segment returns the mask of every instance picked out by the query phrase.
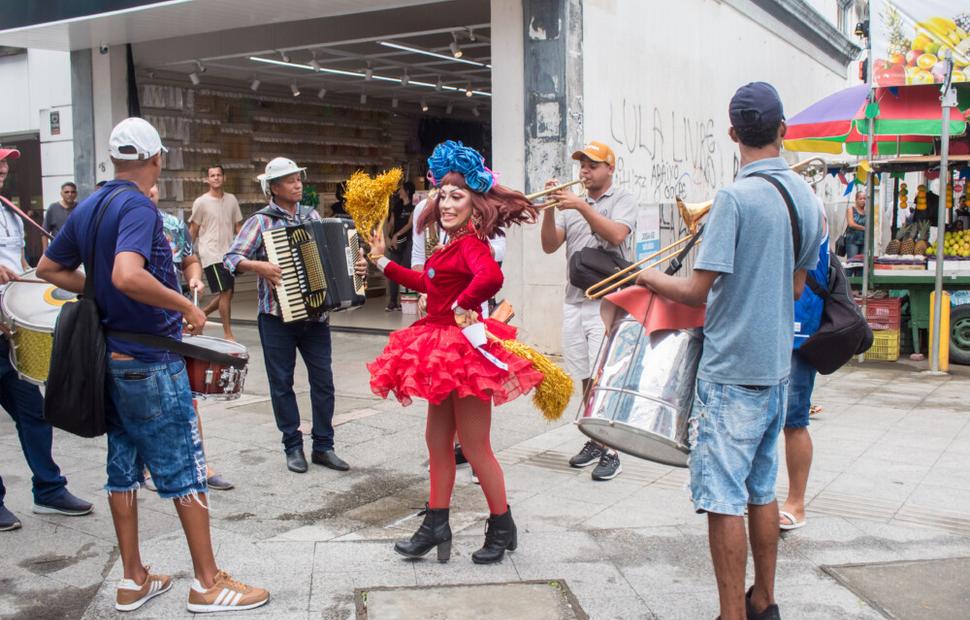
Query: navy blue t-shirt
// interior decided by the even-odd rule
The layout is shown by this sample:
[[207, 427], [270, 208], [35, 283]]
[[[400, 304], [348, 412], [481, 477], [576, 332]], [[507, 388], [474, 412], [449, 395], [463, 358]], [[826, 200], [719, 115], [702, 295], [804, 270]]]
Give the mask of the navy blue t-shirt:
[[[122, 252], [134, 252], [146, 258], [145, 269], [168, 288], [179, 291], [178, 281], [172, 260], [171, 247], [163, 232], [162, 218], [154, 204], [130, 181], [110, 181], [79, 204], [45, 253], [49, 259], [69, 269], [75, 269], [83, 262], [88, 275], [93, 271], [89, 262], [97, 213], [103, 200], [117, 189], [124, 188], [108, 205], [97, 234], [94, 270], [95, 297], [102, 315], [102, 322], [106, 329], [147, 333], [181, 340], [182, 313], [137, 302], [118, 290], [111, 281], [115, 256]], [[126, 354], [147, 362], [173, 360], [176, 355], [162, 350], [113, 338], [107, 338], [107, 351]]]

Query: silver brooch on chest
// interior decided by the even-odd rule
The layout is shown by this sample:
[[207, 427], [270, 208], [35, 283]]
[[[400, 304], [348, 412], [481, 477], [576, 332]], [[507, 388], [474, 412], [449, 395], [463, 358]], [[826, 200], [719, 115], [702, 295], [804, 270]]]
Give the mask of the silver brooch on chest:
[[434, 268], [430, 268], [427, 272], [429, 279], [433, 279], [435, 277], [435, 273], [436, 273]]

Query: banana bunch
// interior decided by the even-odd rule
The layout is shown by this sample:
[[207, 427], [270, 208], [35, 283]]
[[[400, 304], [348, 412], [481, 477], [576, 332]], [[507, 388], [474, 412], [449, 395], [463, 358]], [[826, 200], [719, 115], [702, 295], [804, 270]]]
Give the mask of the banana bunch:
[[922, 33], [939, 46], [932, 51], [938, 54], [941, 48], [946, 47], [953, 50], [953, 59], [956, 66], [961, 68], [970, 66], [970, 34], [958, 25], [954, 20], [940, 16], [934, 16], [916, 24], [917, 36]]

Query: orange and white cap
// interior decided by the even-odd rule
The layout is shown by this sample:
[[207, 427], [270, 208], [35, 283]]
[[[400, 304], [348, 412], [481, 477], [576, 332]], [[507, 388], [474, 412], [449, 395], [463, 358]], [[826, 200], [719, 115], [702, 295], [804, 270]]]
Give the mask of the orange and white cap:
[[613, 150], [607, 145], [601, 142], [593, 140], [586, 144], [583, 149], [575, 151], [572, 155], [572, 159], [576, 160], [580, 160], [582, 156], [586, 156], [593, 161], [605, 163], [613, 167], [616, 162], [616, 157]]

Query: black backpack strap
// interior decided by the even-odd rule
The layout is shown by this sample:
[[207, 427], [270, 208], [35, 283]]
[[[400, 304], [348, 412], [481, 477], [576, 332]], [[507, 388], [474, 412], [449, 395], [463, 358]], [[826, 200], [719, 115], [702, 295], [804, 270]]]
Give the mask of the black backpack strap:
[[771, 175], [764, 173], [753, 173], [749, 176], [755, 176], [764, 179], [773, 185], [781, 195], [787, 207], [790, 219], [794, 249], [794, 256], [796, 265], [801, 253], [802, 246], [800, 229], [798, 225], [798, 218], [793, 199], [787, 189], [778, 179]]
[[164, 350], [187, 357], [204, 360], [238, 368], [244, 368], [248, 363], [248, 359], [234, 356], [163, 336], [152, 334], [111, 330], [107, 330], [105, 335], [130, 342]]
[[89, 264], [85, 276], [85, 285], [84, 296], [94, 300], [95, 297], [95, 287], [94, 283], [95, 265], [95, 251], [97, 243], [97, 238], [101, 223], [106, 212], [112, 201], [120, 194], [130, 190], [130, 187], [121, 187], [104, 197], [99, 204], [97, 214], [92, 231], [92, 240], [90, 252], [88, 256], [89, 260]]

